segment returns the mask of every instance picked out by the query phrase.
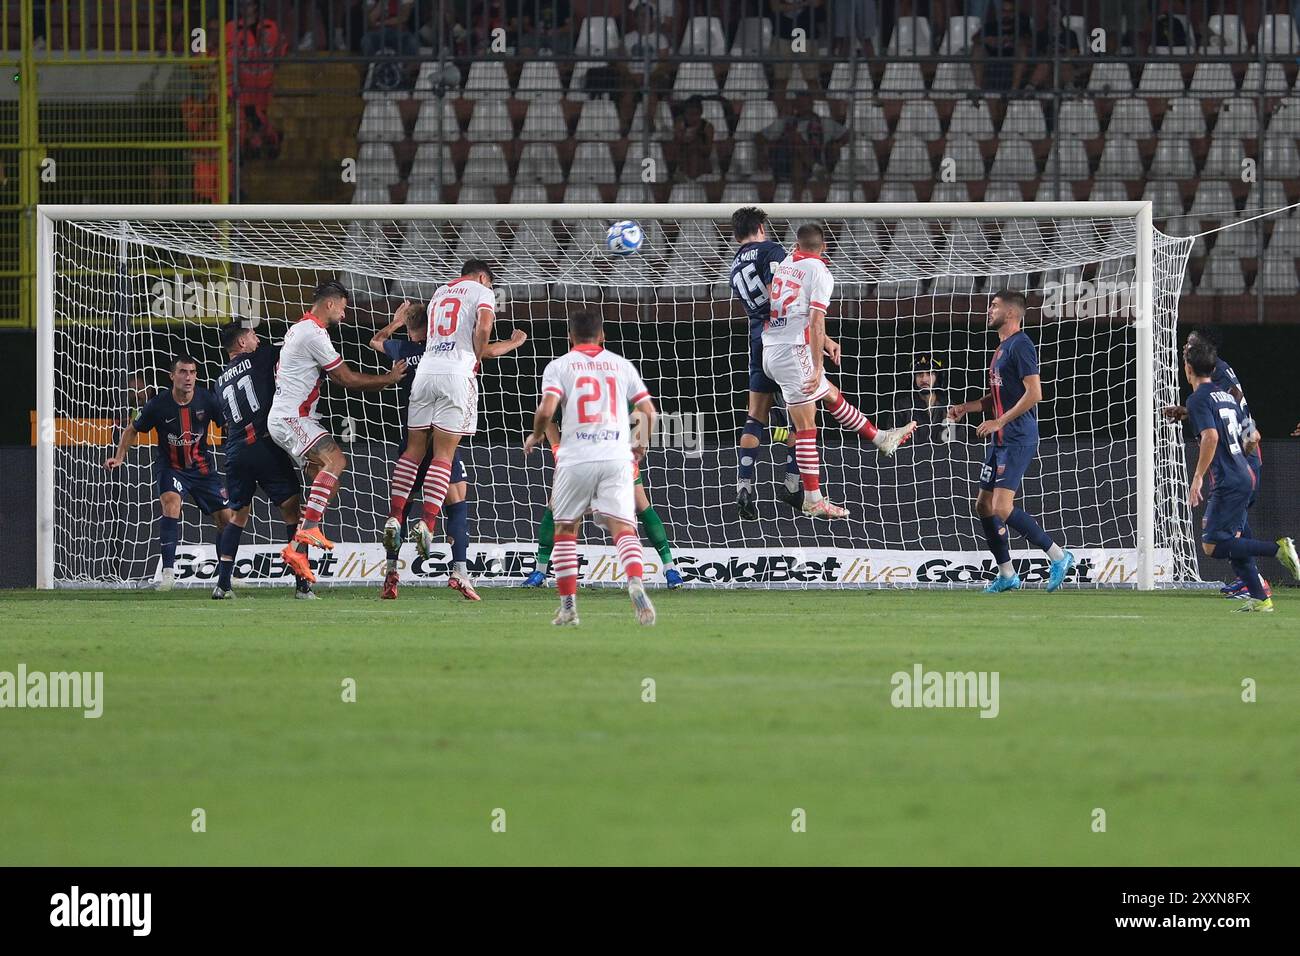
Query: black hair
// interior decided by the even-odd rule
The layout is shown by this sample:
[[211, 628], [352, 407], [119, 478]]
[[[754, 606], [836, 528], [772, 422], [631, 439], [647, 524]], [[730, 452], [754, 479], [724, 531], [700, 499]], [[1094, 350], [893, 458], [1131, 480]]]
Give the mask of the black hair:
[[568, 320], [568, 329], [575, 342], [579, 344], [588, 343], [594, 343], [598, 339], [603, 327], [603, 318], [599, 312], [587, 309], [581, 309], [570, 314]]
[[180, 353], [175, 356], [171, 363], [171, 371], [174, 373], [181, 364], [186, 364], [193, 365], [197, 371], [199, 364], [195, 358], [186, 353]]
[[495, 282], [495, 275], [488, 263], [483, 260], [475, 258], [471, 258], [466, 261], [463, 266], [461, 272], [461, 276], [468, 276], [482, 273], [486, 275], [490, 281]]
[[801, 249], [807, 244], [811, 245], [815, 239], [816, 244], [820, 245], [825, 243], [825, 232], [822, 226], [816, 223], [804, 223], [798, 227], [796, 234], [797, 242]]
[[318, 303], [330, 298], [340, 297], [346, 300], [350, 300], [350, 295], [346, 287], [340, 282], [336, 280], [330, 280], [323, 283], [316, 288], [313, 294], [313, 303]]
[[1184, 360], [1198, 377], [1211, 377], [1216, 367], [1218, 358], [1215, 346], [1211, 343], [1198, 339], [1197, 341], [1188, 343], [1184, 350]]
[[1016, 307], [1022, 315], [1027, 311], [1027, 298], [1023, 292], [1010, 289], [1002, 289], [995, 293], [993, 298], [1000, 300], [1005, 303]]
[[734, 237], [738, 241], [742, 242], [753, 236], [759, 228], [766, 225], [769, 220], [767, 213], [757, 206], [747, 206], [737, 209], [732, 215], [731, 220]]
[[221, 333], [221, 341], [223, 349], [228, 353], [232, 351], [240, 337], [246, 332], [251, 330], [238, 321], [232, 321], [223, 327]]

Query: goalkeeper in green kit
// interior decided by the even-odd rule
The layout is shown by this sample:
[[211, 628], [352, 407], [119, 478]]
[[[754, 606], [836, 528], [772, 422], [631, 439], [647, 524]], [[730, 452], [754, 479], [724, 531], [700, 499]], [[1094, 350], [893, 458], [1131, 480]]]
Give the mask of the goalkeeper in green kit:
[[[674, 566], [671, 546], [665, 526], [650, 501], [642, 477], [641, 466], [638, 462], [634, 467], [635, 505], [638, 521], [643, 526], [645, 535], [658, 554], [661, 561], [661, 569], [668, 589], [676, 589], [685, 585], [682, 576]], [[526, 578], [524, 585], [530, 587], [544, 587], [554, 541], [555, 525], [552, 511], [549, 505], [544, 511], [538, 530], [538, 548], [535, 570]], [[554, 423], [547, 426], [547, 437], [553, 450], [559, 447], [559, 432]]]

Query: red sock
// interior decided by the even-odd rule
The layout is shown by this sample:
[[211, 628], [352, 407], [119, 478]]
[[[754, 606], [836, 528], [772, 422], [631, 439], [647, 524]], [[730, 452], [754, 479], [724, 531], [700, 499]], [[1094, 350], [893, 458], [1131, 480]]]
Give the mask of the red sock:
[[391, 485], [390, 518], [401, 520], [418, 472], [418, 461], [404, 454], [399, 457], [394, 467]]
[[877, 430], [873, 423], [858, 409], [846, 401], [841, 393], [834, 404], [829, 410], [831, 414], [840, 425], [846, 429], [857, 433], [868, 440], [872, 440], [876, 436]]
[[423, 488], [423, 517], [427, 525], [432, 527], [441, 509], [450, 481], [452, 462], [442, 459], [433, 459], [425, 477]]
[[642, 546], [635, 532], [626, 531], [616, 536], [615, 541], [616, 549], [626, 577], [630, 579], [643, 577]]
[[575, 534], [555, 534], [551, 560], [552, 567], [556, 576], [558, 594], [562, 596], [576, 596], [578, 577], [578, 558]]
[[816, 427], [795, 433], [795, 454], [801, 477], [803, 487], [805, 491], [819, 491], [819, 458], [816, 441]]
[[338, 478], [322, 469], [317, 475], [309, 491], [306, 507], [303, 512], [303, 521], [308, 522], [319, 523], [322, 519], [323, 513], [338, 484]]

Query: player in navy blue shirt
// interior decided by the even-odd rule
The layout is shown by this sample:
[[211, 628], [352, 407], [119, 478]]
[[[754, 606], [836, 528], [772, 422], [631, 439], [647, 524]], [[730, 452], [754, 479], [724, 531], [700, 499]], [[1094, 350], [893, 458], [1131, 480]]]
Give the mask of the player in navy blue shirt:
[[[762, 361], [762, 331], [770, 316], [769, 289], [773, 271], [787, 256], [781, 244], [767, 238], [768, 214], [756, 207], [741, 207], [732, 216], [733, 234], [739, 245], [731, 267], [730, 278], [733, 293], [745, 310], [749, 328], [749, 386], [748, 415], [739, 440], [738, 456], [737, 507], [741, 518], [758, 519], [757, 500], [753, 489], [756, 451], [764, 439], [777, 385], [764, 373]], [[786, 441], [786, 473], [784, 487], [778, 491], [778, 498], [797, 509], [802, 507], [800, 476], [791, 432]]]
[[[291, 458], [270, 438], [266, 420], [275, 394], [275, 373], [279, 350], [262, 343], [254, 330], [233, 321], [222, 330], [222, 344], [229, 359], [213, 386], [222, 407], [226, 482], [232, 517], [218, 541], [218, 582], [213, 592], [213, 599], [232, 598], [231, 577], [242, 533], [248, 520], [252, 502], [259, 485], [270, 501], [279, 508], [287, 530], [287, 540], [292, 543], [300, 518], [301, 478]], [[295, 593], [298, 598], [315, 598], [309, 581], [298, 576]]]
[[[1232, 366], [1219, 355], [1211, 381], [1217, 390], [1230, 394], [1241, 408], [1244, 416], [1240, 424], [1244, 441], [1248, 442], [1257, 437], [1257, 430], [1247, 403], [1243, 387]], [[1262, 451], [1257, 439], [1246, 456], [1247, 463], [1253, 471], [1256, 480], [1255, 493], [1251, 498], [1250, 507], [1254, 507], [1262, 477]], [[1247, 597], [1249, 593], [1245, 582], [1239, 578], [1220, 589], [1226, 597]], [[1207, 331], [1195, 330], [1189, 336], [1185, 348], [1200, 343], [1208, 345], [1217, 351], [1215, 340]], [[1184, 421], [1189, 417], [1186, 406], [1170, 406], [1163, 409], [1164, 416], [1171, 421]], [[1248, 519], [1242, 530], [1243, 537], [1253, 538]], [[1264, 581], [1265, 591], [1269, 589], [1268, 581]]]
[[123, 464], [136, 436], [157, 429], [154, 476], [162, 513], [159, 524], [159, 539], [162, 556], [161, 589], [172, 587], [183, 497], [186, 493], [204, 514], [212, 515], [219, 532], [230, 519], [229, 502], [208, 443], [208, 429], [212, 423], [221, 421], [221, 410], [215, 397], [208, 389], [196, 387], [198, 365], [196, 360], [186, 354], [173, 359], [171, 370], [172, 387], [159, 393], [147, 402], [123, 432], [114, 455], [104, 463], [110, 471]]
[[[406, 360], [406, 372], [399, 384], [400, 407], [402, 411], [403, 437], [398, 450], [399, 457], [406, 448], [408, 433], [406, 412], [413, 380], [425, 350], [428, 320], [424, 308], [404, 301], [388, 325], [378, 331], [370, 342], [370, 347], [393, 361]], [[447, 584], [469, 600], [481, 600], [468, 576], [467, 557], [469, 538], [468, 526], [467, 479], [459, 446], [453, 458], [451, 474], [443, 509], [452, 546], [453, 569]], [[402, 532], [393, 540], [385, 540], [386, 572], [380, 595], [384, 599], [397, 599], [399, 579], [397, 565], [406, 522], [414, 502], [408, 499], [402, 518]], [[498, 357], [522, 345], [528, 335], [517, 329], [507, 341], [488, 344], [483, 357]], [[412, 487], [423, 487], [424, 476], [433, 459], [433, 448], [431, 443], [418, 468]], [[406, 339], [395, 339], [390, 336], [404, 327], [407, 335]]]
[[[1218, 357], [1212, 344], [1201, 340], [1189, 342], [1184, 351], [1184, 371], [1194, 391], [1187, 403], [1187, 416], [1200, 442], [1199, 455], [1189, 489], [1189, 502], [1193, 508], [1206, 503], [1201, 544], [1206, 555], [1231, 561], [1234, 570], [1246, 584], [1251, 598], [1238, 610], [1272, 612], [1273, 604], [1256, 567], [1256, 556], [1276, 557], [1300, 581], [1300, 563], [1292, 538], [1285, 537], [1271, 543], [1243, 536], [1247, 511], [1256, 491], [1257, 477], [1246, 458], [1259, 436], [1246, 437], [1241, 426], [1246, 414], [1230, 393], [1222, 390], [1212, 382]], [[1206, 472], [1211, 474], [1212, 486], [1208, 496], [1203, 494]]]
[[1021, 327], [1028, 302], [1022, 292], [1004, 289], [995, 294], [988, 309], [988, 327], [996, 331], [1000, 339], [990, 364], [990, 391], [979, 400], [956, 405], [949, 410], [949, 419], [960, 420], [965, 414], [981, 410], [990, 415], [976, 428], [978, 437], [989, 437], [989, 445], [980, 478], [980, 491], [974, 504], [989, 548], [998, 564], [998, 574], [985, 593], [997, 593], [1021, 587], [1021, 579], [1011, 563], [1007, 526], [1047, 553], [1051, 562], [1047, 591], [1055, 591], [1075, 564], [1074, 555], [1058, 546], [1033, 517], [1013, 501], [1027, 470], [1036, 455], [1039, 435], [1035, 406], [1043, 398], [1036, 346]]

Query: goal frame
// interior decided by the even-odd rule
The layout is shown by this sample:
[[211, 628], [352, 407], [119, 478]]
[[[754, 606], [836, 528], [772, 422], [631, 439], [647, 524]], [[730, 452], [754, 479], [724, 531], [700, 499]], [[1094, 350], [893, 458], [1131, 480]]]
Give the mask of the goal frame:
[[[121, 220], [164, 221], [328, 221], [516, 219], [520, 220], [729, 219], [737, 203], [635, 204], [547, 204], [315, 204], [39, 205], [36, 210], [37, 449], [36, 490], [37, 520], [37, 589], [55, 588], [55, 481], [54, 228], [60, 222]], [[771, 203], [762, 208], [776, 219], [953, 219], [1132, 218], [1136, 227], [1135, 406], [1136, 468], [1137, 590], [1155, 590], [1155, 470], [1156, 426], [1153, 403], [1155, 366], [1154, 343], [1155, 290], [1153, 272], [1154, 231], [1152, 205], [1149, 201], [1099, 202], [1057, 202], [873, 203]]]

